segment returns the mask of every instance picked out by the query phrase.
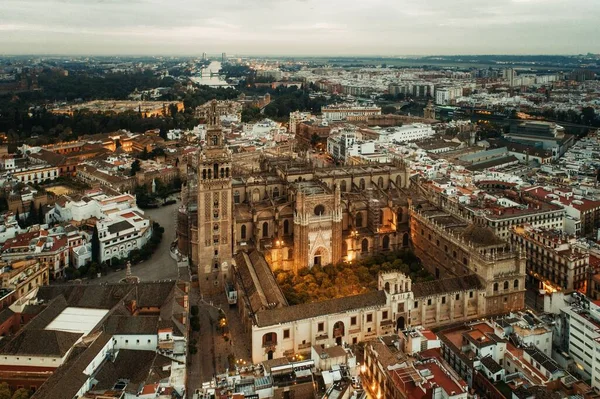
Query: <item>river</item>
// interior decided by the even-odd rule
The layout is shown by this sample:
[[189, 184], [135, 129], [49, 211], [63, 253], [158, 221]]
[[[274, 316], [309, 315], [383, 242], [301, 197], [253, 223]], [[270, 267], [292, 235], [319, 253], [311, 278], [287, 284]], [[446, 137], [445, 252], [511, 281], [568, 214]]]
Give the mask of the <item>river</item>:
[[211, 72], [214, 74], [219, 72], [221, 68], [221, 63], [217, 61], [212, 61], [207, 68], [204, 69], [201, 74], [191, 77], [191, 80], [198, 84], [216, 87], [231, 87], [225, 80], [224, 76], [214, 75], [211, 76]]

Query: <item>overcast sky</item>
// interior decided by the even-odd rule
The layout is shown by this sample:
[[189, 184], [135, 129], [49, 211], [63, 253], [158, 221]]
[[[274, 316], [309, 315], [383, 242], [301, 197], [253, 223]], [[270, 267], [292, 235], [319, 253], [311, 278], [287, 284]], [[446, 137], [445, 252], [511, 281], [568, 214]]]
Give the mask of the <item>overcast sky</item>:
[[167, 54], [198, 55], [202, 53], [314, 55], [387, 55], [465, 54], [571, 54], [592, 52], [600, 53], [600, 0], [209, 0], [0, 0], [0, 54]]

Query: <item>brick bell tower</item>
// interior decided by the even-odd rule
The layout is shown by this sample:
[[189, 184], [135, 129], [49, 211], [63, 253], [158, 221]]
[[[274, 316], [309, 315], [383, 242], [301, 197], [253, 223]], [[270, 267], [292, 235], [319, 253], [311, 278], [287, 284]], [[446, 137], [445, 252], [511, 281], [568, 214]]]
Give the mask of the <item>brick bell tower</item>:
[[205, 142], [199, 154], [198, 165], [198, 253], [197, 259], [199, 284], [202, 295], [213, 295], [223, 290], [224, 283], [229, 277], [229, 266], [231, 265], [233, 236], [232, 231], [233, 221], [231, 164], [232, 160], [231, 152], [225, 147], [222, 129], [217, 111], [217, 101], [213, 100], [209, 109]]

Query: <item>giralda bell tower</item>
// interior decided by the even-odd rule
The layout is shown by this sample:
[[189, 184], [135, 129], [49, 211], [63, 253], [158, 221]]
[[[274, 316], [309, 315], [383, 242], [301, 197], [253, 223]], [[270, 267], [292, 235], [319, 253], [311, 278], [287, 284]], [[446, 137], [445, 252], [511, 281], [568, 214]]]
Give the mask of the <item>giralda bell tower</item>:
[[198, 167], [198, 256], [197, 262], [198, 268], [198, 276], [201, 294], [206, 295], [211, 295], [223, 290], [224, 281], [228, 278], [229, 269], [232, 259], [232, 222], [233, 218], [231, 164], [232, 160], [231, 153], [225, 146], [217, 108], [217, 103], [214, 99], [211, 104], [207, 124], [205, 143], [199, 154]]

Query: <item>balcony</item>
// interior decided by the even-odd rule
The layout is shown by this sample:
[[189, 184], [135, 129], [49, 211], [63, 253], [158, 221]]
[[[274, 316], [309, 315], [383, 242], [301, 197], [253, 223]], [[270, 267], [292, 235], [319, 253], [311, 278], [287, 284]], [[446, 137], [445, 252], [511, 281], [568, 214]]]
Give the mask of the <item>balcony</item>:
[[269, 341], [263, 341], [262, 347], [265, 348], [269, 347], [273, 347], [277, 345], [277, 341], [275, 340], [271, 340]]
[[308, 343], [299, 344], [298, 346], [298, 350], [309, 349], [311, 346], [311, 342], [306, 342]]
[[327, 336], [329, 335], [325, 333], [325, 334], [318, 335], [316, 338], [316, 341], [325, 340], [326, 340], [330, 337]]

